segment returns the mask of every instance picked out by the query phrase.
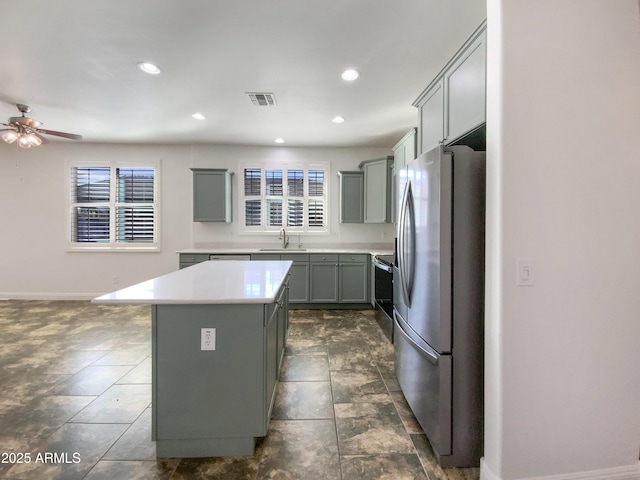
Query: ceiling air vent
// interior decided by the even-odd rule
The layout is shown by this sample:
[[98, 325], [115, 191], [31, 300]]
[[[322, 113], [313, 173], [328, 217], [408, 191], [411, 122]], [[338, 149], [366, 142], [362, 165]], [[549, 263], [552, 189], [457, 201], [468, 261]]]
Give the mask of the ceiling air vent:
[[255, 106], [276, 106], [276, 102], [275, 97], [273, 93], [263, 92], [245, 92], [250, 98], [252, 102]]

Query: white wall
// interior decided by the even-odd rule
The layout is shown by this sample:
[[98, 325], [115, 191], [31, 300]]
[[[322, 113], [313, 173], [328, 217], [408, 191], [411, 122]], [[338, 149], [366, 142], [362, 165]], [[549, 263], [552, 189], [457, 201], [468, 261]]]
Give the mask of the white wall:
[[[237, 235], [237, 175], [234, 175], [234, 223], [230, 225], [205, 225], [192, 222], [192, 166], [228, 168], [237, 173], [239, 161], [262, 160], [287, 157], [328, 161], [331, 165], [331, 235], [315, 239], [313, 243], [393, 243], [393, 228], [389, 225], [339, 225], [337, 214], [337, 170], [356, 169], [360, 161], [390, 154], [390, 149], [336, 148], [297, 148], [184, 145], [114, 145], [64, 142], [51, 144], [23, 151], [12, 145], [0, 144], [0, 298], [88, 298], [124, 287], [178, 269], [177, 250], [191, 248], [196, 244], [214, 244], [269, 242], [277, 243], [277, 238], [271, 236], [247, 237]], [[67, 174], [65, 162], [72, 160], [107, 160], [129, 158], [139, 160], [161, 160], [161, 253], [91, 253], [67, 251]], [[119, 277], [119, 284], [113, 284], [113, 277]]]
[[[640, 243], [640, 17], [637, 0], [488, 0], [488, 172], [485, 455], [481, 474], [483, 479], [638, 479], [640, 439]], [[516, 286], [516, 263], [521, 257], [533, 260], [535, 286]]]

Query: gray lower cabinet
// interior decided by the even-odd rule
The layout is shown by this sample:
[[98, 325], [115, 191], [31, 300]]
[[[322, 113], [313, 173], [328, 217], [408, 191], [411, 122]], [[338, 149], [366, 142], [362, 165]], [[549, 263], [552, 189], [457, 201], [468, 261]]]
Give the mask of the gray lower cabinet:
[[310, 254], [310, 303], [336, 303], [339, 301], [338, 294], [338, 267], [339, 255], [333, 254]]
[[290, 272], [289, 291], [288, 301], [293, 304], [309, 302], [309, 254], [281, 254], [261, 253], [259, 254], [251, 254], [251, 260], [289, 260], [293, 262]]
[[339, 303], [368, 303], [370, 300], [369, 283], [369, 265], [370, 267], [369, 255], [364, 254], [346, 255], [339, 255], [339, 277], [338, 281], [339, 287]]
[[340, 223], [364, 223], [364, 171], [340, 171], [338, 174], [340, 182]]
[[280, 254], [270, 254], [264, 253], [266, 254], [251, 254], [250, 258], [252, 259], [250, 260], [280, 260]]
[[193, 222], [231, 222], [232, 218], [231, 205], [232, 205], [231, 192], [231, 176], [234, 174], [225, 169], [192, 168], [193, 174]]
[[[156, 443], [157, 457], [194, 457], [250, 455], [254, 453], [255, 439], [266, 435], [275, 395], [288, 327], [287, 308], [287, 289], [284, 285], [273, 304], [218, 304], [152, 305], [152, 438]], [[202, 328], [216, 328], [215, 351], [200, 350]]]
[[308, 254], [282, 254], [280, 260], [289, 260], [293, 262], [290, 272], [289, 293], [289, 303], [309, 303], [309, 273], [310, 267]]
[[[315, 303], [335, 304], [340, 303], [369, 303], [371, 298], [370, 275], [370, 254], [315, 254], [293, 253], [288, 254], [268, 253], [251, 253], [250, 260], [289, 260], [293, 262], [290, 272], [288, 302], [293, 305]], [[180, 253], [180, 268], [184, 268], [209, 259], [209, 254], [192, 254]]]
[[182, 269], [196, 264], [204, 261], [208, 261], [210, 254], [187, 254], [181, 253], [179, 256], [179, 268]]

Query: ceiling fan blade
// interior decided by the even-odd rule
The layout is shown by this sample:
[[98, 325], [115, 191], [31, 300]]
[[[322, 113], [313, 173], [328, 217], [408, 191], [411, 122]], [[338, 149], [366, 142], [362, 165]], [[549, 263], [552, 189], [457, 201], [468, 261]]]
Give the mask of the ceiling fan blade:
[[42, 144], [46, 144], [50, 143], [47, 139], [38, 133], [34, 133], [34, 135], [35, 135], [41, 140]]
[[82, 140], [82, 136], [80, 135], [63, 132], [41, 129], [37, 129], [37, 132], [40, 133], [62, 137], [75, 140]]

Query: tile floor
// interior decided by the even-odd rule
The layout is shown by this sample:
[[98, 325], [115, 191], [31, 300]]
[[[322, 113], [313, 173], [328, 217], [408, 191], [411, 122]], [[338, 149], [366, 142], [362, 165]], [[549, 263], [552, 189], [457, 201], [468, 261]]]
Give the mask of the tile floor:
[[67, 301], [0, 301], [0, 478], [29, 480], [40, 479], [127, 479], [240, 479], [329, 480], [382, 479], [471, 480], [479, 478], [479, 469], [441, 469], [435, 461], [429, 443], [412, 416], [393, 373], [393, 349], [380, 330], [371, 311], [292, 310], [290, 334], [275, 406], [267, 437], [258, 441], [255, 456], [194, 459], [157, 459], [151, 436], [150, 308], [146, 306], [109, 306]]

